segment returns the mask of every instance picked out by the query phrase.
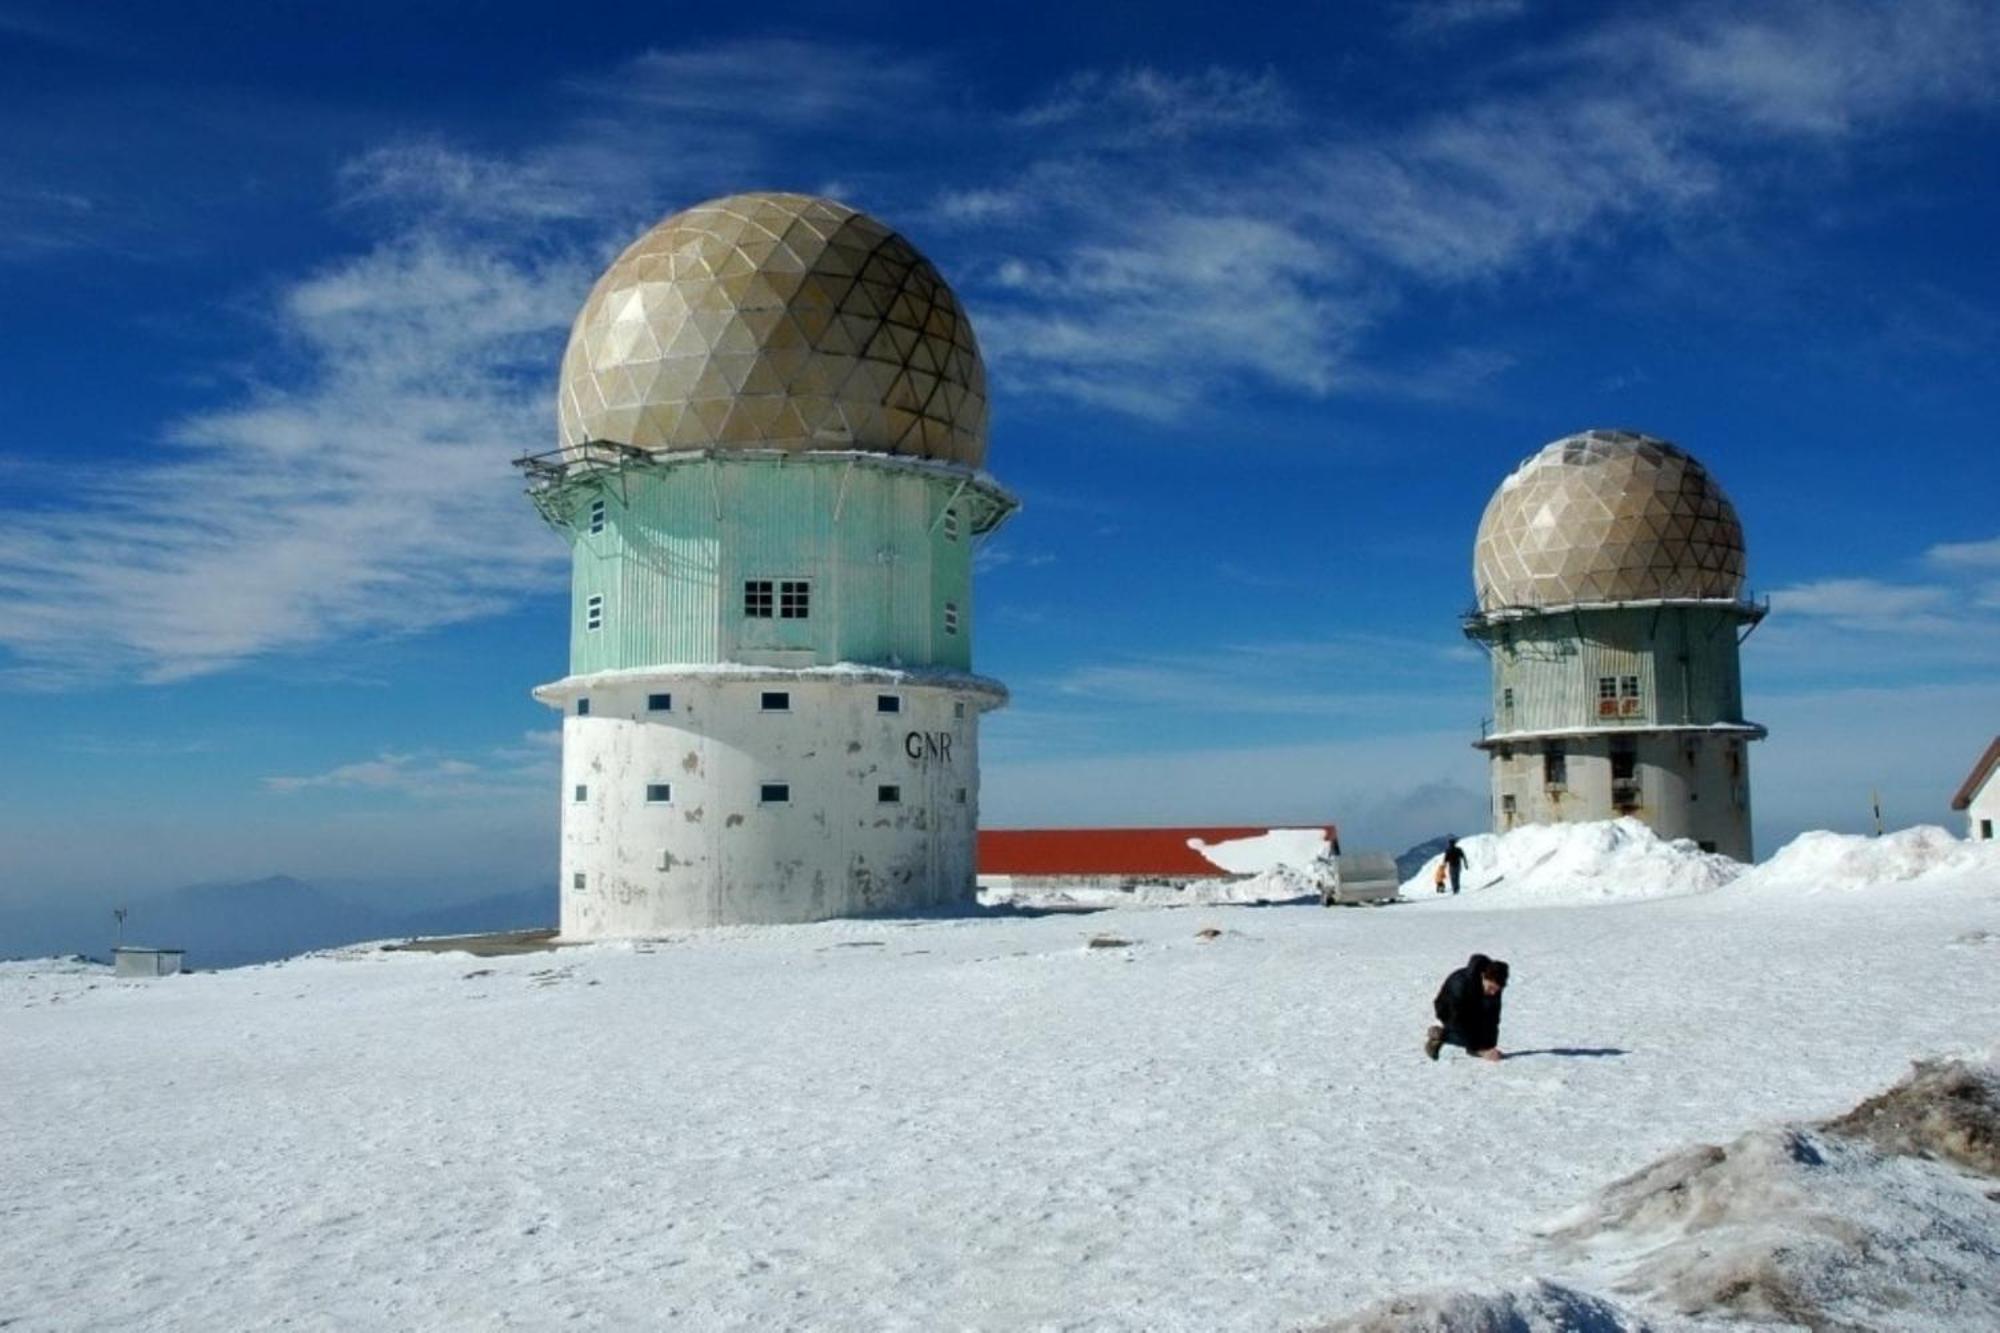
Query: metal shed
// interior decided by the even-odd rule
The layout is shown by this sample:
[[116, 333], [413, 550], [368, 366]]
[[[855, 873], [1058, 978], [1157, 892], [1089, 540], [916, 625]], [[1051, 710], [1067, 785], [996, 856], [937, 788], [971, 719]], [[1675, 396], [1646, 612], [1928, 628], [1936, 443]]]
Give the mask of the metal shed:
[[120, 978], [146, 978], [174, 975], [182, 970], [185, 950], [121, 946], [114, 949], [114, 974]]

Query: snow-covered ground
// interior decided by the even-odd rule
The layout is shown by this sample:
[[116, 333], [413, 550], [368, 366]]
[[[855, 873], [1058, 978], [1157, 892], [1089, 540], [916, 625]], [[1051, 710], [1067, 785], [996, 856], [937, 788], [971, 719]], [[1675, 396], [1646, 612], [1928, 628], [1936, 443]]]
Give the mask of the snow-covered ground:
[[[1621, 1176], [1678, 1171], [1746, 1207], [1742, 1170], [1773, 1198], [1821, 1189], [1896, 1270], [2000, 1278], [2000, 1260], [1962, 1232], [1996, 1182], [1811, 1136], [1829, 1175], [1786, 1155], [1787, 1123], [1825, 1121], [1897, 1081], [1918, 1055], [1993, 1061], [2000, 1038], [2000, 864], [1938, 844], [1920, 874], [1894, 876], [1890, 846], [1838, 893], [1797, 887], [1846, 875], [1852, 839], [1781, 882], [1769, 867], [1707, 892], [1580, 906], [1491, 890], [1376, 909], [1247, 906], [754, 929], [496, 959], [356, 950], [237, 971], [129, 983], [71, 964], [0, 966], [0, 1325], [12, 1329], [225, 1326], [904, 1328], [979, 1327], [1289, 1328], [1327, 1323], [1400, 1298], [1412, 1309], [1683, 1326], [1663, 1221]], [[1438, 980], [1477, 949], [1512, 963], [1500, 1065], [1417, 1050]], [[1870, 1327], [1989, 1327], [1978, 1290], [1897, 1312], [1887, 1277], [1878, 1310], [1859, 1298]], [[1742, 1234], [1787, 1225], [1781, 1206], [1741, 1222]]]

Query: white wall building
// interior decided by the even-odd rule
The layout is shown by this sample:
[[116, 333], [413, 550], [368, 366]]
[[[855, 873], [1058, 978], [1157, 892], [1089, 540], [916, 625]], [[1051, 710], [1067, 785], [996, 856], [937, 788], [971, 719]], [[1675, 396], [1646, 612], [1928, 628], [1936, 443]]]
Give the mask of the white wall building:
[[1996, 735], [1953, 799], [1951, 809], [1965, 812], [1968, 820], [1967, 837], [1976, 840], [1994, 840], [2000, 833], [2000, 737]]

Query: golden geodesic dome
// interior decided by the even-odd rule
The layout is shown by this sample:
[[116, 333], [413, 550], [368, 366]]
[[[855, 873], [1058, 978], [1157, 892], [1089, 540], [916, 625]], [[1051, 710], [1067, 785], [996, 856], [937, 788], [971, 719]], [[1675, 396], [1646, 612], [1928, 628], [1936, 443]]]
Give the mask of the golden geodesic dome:
[[559, 431], [564, 447], [607, 441], [664, 451], [713, 448], [868, 451], [983, 465], [988, 411], [983, 364], [969, 321], [935, 268], [901, 236], [867, 215], [832, 200], [798, 194], [748, 193], [712, 200], [666, 218], [626, 249], [595, 284], [575, 322], [563, 361], [558, 396]]
[[1476, 538], [1474, 574], [1479, 610], [1657, 599], [1740, 598], [1745, 579], [1745, 545], [1738, 515], [1721, 488], [1699, 462], [1673, 444], [1631, 431], [1590, 430], [1552, 442], [1523, 463], [1499, 486], [1486, 507]]

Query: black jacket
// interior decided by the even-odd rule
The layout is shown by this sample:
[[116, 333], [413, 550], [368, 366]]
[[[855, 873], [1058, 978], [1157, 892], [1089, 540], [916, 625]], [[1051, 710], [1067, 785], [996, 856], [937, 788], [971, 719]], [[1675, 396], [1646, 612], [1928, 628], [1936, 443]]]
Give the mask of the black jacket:
[[1434, 999], [1435, 1015], [1446, 1030], [1447, 1040], [1475, 1053], [1497, 1046], [1502, 1007], [1502, 995], [1485, 995], [1480, 976], [1490, 961], [1484, 954], [1473, 954], [1466, 966], [1450, 973]]

